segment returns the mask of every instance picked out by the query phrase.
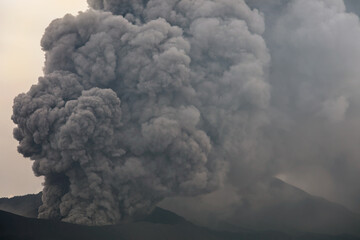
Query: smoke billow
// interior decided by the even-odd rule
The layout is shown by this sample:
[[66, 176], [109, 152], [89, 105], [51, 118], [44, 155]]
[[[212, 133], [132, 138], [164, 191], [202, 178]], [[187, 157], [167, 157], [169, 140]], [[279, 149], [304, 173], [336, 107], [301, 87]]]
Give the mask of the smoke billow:
[[[244, 202], [260, 206], [277, 198], [266, 182], [272, 177], [280, 174], [293, 184], [359, 211], [360, 190], [358, 185], [360, 168], [359, 160], [360, 98], [359, 92], [360, 30], [358, 3], [352, 0], [267, 0], [87, 0], [91, 9], [76, 16], [68, 15], [61, 19], [54, 20], [46, 30], [41, 43], [46, 55], [43, 77], [26, 93], [15, 98], [13, 120], [18, 125], [13, 134], [19, 142], [18, 151], [34, 161], [33, 168], [36, 176], [44, 176], [43, 204], [39, 210], [39, 217], [91, 225], [111, 224], [148, 214], [162, 199], [170, 197], [181, 202], [182, 197], [205, 196], [193, 199], [216, 213], [222, 212], [225, 217]], [[223, 202], [227, 198], [228, 206]]]
[[[256, 10], [251, 10], [243, 0], [139, 0], [135, 1], [113, 0], [88, 0], [91, 9], [76, 16], [68, 15], [61, 19], [54, 20], [46, 30], [41, 42], [46, 58], [43, 77], [25, 94], [15, 97], [12, 120], [18, 125], [13, 134], [19, 142], [18, 151], [34, 161], [33, 170], [37, 176], [45, 176], [42, 205], [39, 210], [39, 217], [90, 225], [112, 224], [149, 213], [159, 201], [170, 196], [195, 196], [213, 191], [222, 184], [228, 165], [234, 162], [246, 169], [256, 169], [260, 164], [256, 160], [258, 139], [261, 135], [259, 130], [268, 122], [266, 111], [270, 98], [269, 84], [265, 80], [270, 57], [264, 40], [261, 36], [265, 27], [262, 15]], [[263, 171], [254, 171], [254, 175], [261, 175]]]
[[[274, 210], [281, 200], [290, 201], [297, 195], [292, 194], [280, 194], [269, 183], [269, 177], [277, 176], [311, 193], [342, 204], [353, 211], [360, 212], [360, 186], [356, 183], [360, 181], [360, 153], [359, 148], [360, 124], [360, 71], [358, 65], [360, 61], [360, 24], [358, 14], [359, 0], [314, 0], [310, 1], [296, 0], [245, 0], [250, 8], [259, 10], [264, 17], [265, 30], [262, 35], [271, 55], [271, 60], [267, 77], [268, 82], [271, 87], [271, 97], [267, 111], [269, 122], [261, 128], [257, 136], [256, 153], [250, 164], [244, 164], [244, 157], [232, 162], [228, 175], [230, 182], [228, 187], [214, 193], [194, 198], [173, 198], [163, 202], [164, 206], [179, 212], [186, 212], [189, 219], [201, 219], [204, 224], [211, 215], [211, 220], [220, 218], [233, 224], [238, 224], [230, 220], [235, 218], [237, 209], [256, 209], [251, 213], [256, 215], [256, 210], [265, 208], [274, 203]], [[244, 219], [249, 217], [245, 212]]]
[[344, 1], [332, 0], [318, 0], [314, 1], [286, 0], [263, 1], [249, 0], [247, 4], [261, 10], [264, 14], [266, 26], [264, 37], [272, 57], [269, 81], [272, 88], [272, 96], [271, 100], [272, 114], [271, 134], [273, 149], [272, 154], [276, 160], [277, 169], [278, 173], [285, 173], [292, 182], [313, 193], [341, 203], [356, 211], [359, 211], [360, 187], [355, 183], [359, 181], [360, 166], [359, 141], [360, 98], [359, 91], [360, 87], [358, 62], [360, 61], [360, 26], [359, 17], [352, 13], [354, 7], [358, 5], [358, 1], [348, 0]]
[[[358, 65], [360, 61], [360, 29], [359, 14], [359, 0], [313, 0], [309, 1], [297, 0], [245, 0], [250, 8], [259, 10], [264, 17], [265, 29], [262, 35], [271, 55], [271, 60], [268, 73], [266, 77], [271, 88], [271, 97], [267, 110], [268, 121], [257, 134], [255, 149], [256, 155], [248, 151], [243, 151], [247, 156], [242, 156], [231, 162], [227, 185], [218, 191], [193, 198], [169, 198], [162, 202], [162, 206], [184, 215], [189, 219], [205, 225], [213, 226], [222, 221], [240, 226], [236, 219], [242, 218], [248, 222], [262, 210], [273, 209], [267, 212], [271, 224], [278, 221], [278, 225], [283, 227], [289, 223], [275, 218], [279, 205], [294, 208], [294, 199], [298, 199], [299, 194], [274, 187], [270, 178], [276, 176], [313, 194], [342, 204], [353, 211], [360, 212], [360, 188], [358, 183], [360, 179], [360, 153], [359, 148], [360, 124], [360, 71]], [[302, 202], [294, 212], [308, 205]], [[298, 228], [301, 220], [294, 216]], [[342, 220], [338, 216], [337, 222], [341, 226]], [[259, 227], [259, 221], [252, 226]], [[327, 220], [322, 220], [321, 224], [326, 224]], [[245, 160], [250, 156], [251, 161]]]

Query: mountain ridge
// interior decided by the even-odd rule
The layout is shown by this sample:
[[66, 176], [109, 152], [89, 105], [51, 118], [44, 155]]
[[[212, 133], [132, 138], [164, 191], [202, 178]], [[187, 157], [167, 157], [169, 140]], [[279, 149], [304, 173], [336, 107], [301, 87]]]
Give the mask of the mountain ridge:
[[[72, 236], [64, 235], [64, 232], [72, 232], [82, 237], [79, 239], [101, 239], [102, 234], [110, 237], [105, 239], [147, 239], [147, 235], [153, 237], [149, 239], [215, 239], [233, 240], [238, 239], [250, 240], [257, 239], [305, 239], [328, 240], [360, 239], [360, 217], [346, 208], [322, 198], [313, 196], [298, 188], [290, 185], [280, 180], [272, 180], [264, 184], [264, 189], [271, 189], [270, 199], [265, 199], [267, 204], [259, 208], [254, 207], [254, 202], [250, 196], [247, 203], [232, 209], [234, 213], [226, 219], [219, 221], [222, 226], [217, 228], [200, 224], [188, 217], [185, 211], [169, 209], [157, 208], [148, 216], [139, 220], [111, 226], [91, 227], [77, 225], [49, 220], [37, 219], [37, 209], [41, 204], [42, 193], [32, 194], [10, 198], [0, 198], [0, 210], [6, 211], [0, 213], [0, 240], [10, 236], [10, 239], [40, 239], [45, 235], [44, 239], [71, 239]], [[255, 196], [263, 188], [253, 188]], [[216, 218], [216, 215], [204, 215], [205, 217]], [[14, 230], [6, 235], [6, 229]], [[89, 236], [83, 232], [95, 232]], [[55, 234], [61, 238], [54, 238], [50, 235]], [[53, 230], [49, 232], [41, 228]], [[12, 212], [18, 215], [8, 215]], [[23, 234], [28, 230], [28, 236]], [[349, 235], [359, 236], [353, 238]], [[21, 215], [28, 218], [16, 216]]]
[[[342, 235], [336, 236], [308, 233], [303, 233], [295, 235], [291, 235], [275, 231], [249, 232], [234, 232], [216, 231], [196, 226], [175, 214], [163, 209], [156, 208], [155, 211], [157, 216], [153, 218], [151, 216], [146, 220], [128, 223], [98, 227], [93, 227], [78, 225], [50, 220], [28, 218], [19, 216], [8, 212], [0, 211], [0, 239], [9, 240], [50, 240], [72, 240], [79, 239], [96, 240], [100, 239], [113, 240], [144, 240], [156, 240], [166, 239], [177, 240], [187, 239], [208, 240], [255, 240], [259, 239], [286, 240], [359, 240], [360, 238], [347, 235]], [[178, 220], [171, 223], [165, 223], [159, 222], [159, 216], [161, 220], [163, 214], [169, 215], [174, 219]]]
[[[332, 202], [320, 197], [314, 196], [294, 186], [288, 184], [278, 179], [271, 179], [244, 189], [239, 189], [238, 202], [229, 204], [228, 208], [220, 207], [222, 198], [226, 198], [227, 193], [220, 193], [216, 196], [210, 194], [207, 198], [200, 197], [192, 199], [186, 198], [170, 199], [160, 206], [174, 212], [199, 225], [205, 226], [214, 229], [228, 231], [233, 231], [250, 229], [260, 231], [273, 230], [290, 233], [305, 232], [315, 232], [325, 234], [335, 234], [349, 233], [360, 236], [360, 215], [351, 211], [342, 205]], [[219, 198], [218, 202], [209, 206], [204, 207], [209, 199]], [[221, 216], [222, 212], [226, 212], [226, 216]], [[246, 193], [245, 195], [241, 196], [242, 193]]]

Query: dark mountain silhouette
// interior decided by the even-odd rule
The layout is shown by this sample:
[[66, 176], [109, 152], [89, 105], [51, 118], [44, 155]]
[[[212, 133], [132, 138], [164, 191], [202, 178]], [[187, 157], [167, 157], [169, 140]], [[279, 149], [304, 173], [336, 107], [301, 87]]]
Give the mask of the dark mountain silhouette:
[[350, 234], [360, 235], [360, 215], [352, 212], [343, 206], [329, 201], [323, 198], [313, 196], [300, 189], [290, 185], [278, 179], [274, 179], [269, 182], [268, 190], [269, 188], [272, 195], [272, 199], [262, 207], [255, 209], [251, 207], [251, 201], [243, 205], [236, 209], [231, 217], [226, 221], [234, 223], [238, 226], [261, 230], [269, 229], [294, 232], [299, 231], [314, 232], [330, 234], [352, 233]]
[[[240, 194], [247, 192], [238, 203], [232, 203], [228, 208], [221, 206], [221, 202], [206, 207], [206, 201], [202, 198], [182, 198], [166, 200], [161, 206], [182, 216], [197, 224], [213, 229], [229, 231], [235, 231], [249, 229], [260, 231], [269, 230], [273, 230], [290, 233], [303, 232], [315, 232], [325, 234], [340, 234], [347, 233], [360, 236], [360, 215], [352, 212], [343, 206], [329, 201], [323, 198], [313, 196], [302, 190], [286, 183], [278, 179], [271, 179], [245, 189], [240, 189]], [[223, 197], [226, 198], [226, 192]], [[219, 205], [219, 209], [215, 208]]]
[[22, 216], [36, 218], [38, 214], [38, 209], [39, 207], [42, 203], [41, 196], [42, 198], [42, 194], [41, 192], [37, 194], [30, 194], [23, 196], [18, 196], [10, 198], [0, 198], [0, 210], [1, 210], [13, 213]]
[[[41, 204], [41, 193], [17, 197], [0, 199], [0, 215], [0, 239], [35, 239], [39, 240], [46, 239], [85, 239], [89, 240], [96, 239], [106, 240], [110, 239], [129, 239], [133, 240], [142, 239], [169, 239], [173, 240], [182, 239], [233, 240], [237, 239], [252, 240], [259, 239], [290, 240], [351, 240], [360, 239], [349, 235], [359, 236], [360, 224], [359, 216], [340, 205], [328, 201], [324, 199], [312, 196], [305, 192], [281, 181], [275, 179], [268, 182], [264, 189], [270, 189], [271, 196], [261, 208], [254, 207], [250, 198], [245, 203], [234, 208], [233, 214], [226, 219], [218, 220], [216, 231], [214, 227], [199, 227], [170, 211], [157, 207], [151, 214], [140, 221], [124, 223], [112, 226], [94, 227], [83, 226], [48, 220], [36, 219], [38, 208]], [[216, 219], [215, 215], [208, 214], [209, 218]], [[188, 217], [188, 213], [184, 212], [183, 216]], [[8, 212], [10, 212], [27, 217], [18, 216]]]
[[359, 240], [359, 238], [353, 237], [346, 235], [335, 236], [305, 233], [294, 235], [273, 231], [265, 231], [229, 232], [223, 232], [210, 230], [202, 227], [199, 227], [172, 213], [163, 209], [157, 208], [153, 213], [144, 220], [140, 221], [109, 226], [97, 227], [91, 227], [47, 220], [27, 218], [0, 211], [0, 239], [7, 240], [74, 240], [82, 239], [91, 240], [158, 240], [164, 239], [179, 240], [191, 239], [198, 240], [255, 240], [259, 239], [280, 240]]

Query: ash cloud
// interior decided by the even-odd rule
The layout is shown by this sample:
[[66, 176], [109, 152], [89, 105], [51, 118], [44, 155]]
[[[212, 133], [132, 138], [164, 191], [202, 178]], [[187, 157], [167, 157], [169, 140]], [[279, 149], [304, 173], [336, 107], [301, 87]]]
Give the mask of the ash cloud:
[[[111, 224], [147, 214], [163, 199], [170, 197], [173, 205], [183, 205], [183, 197], [198, 197], [209, 209], [226, 218], [243, 202], [254, 204], [257, 209], [275, 200], [268, 182], [273, 176], [283, 175], [289, 182], [310, 192], [340, 203], [359, 212], [360, 188], [355, 183], [359, 181], [359, 120], [360, 116], [359, 97], [360, 26], [356, 1], [322, 0], [307, 1], [295, 0], [196, 0], [192, 1], [182, 0], [87, 0], [91, 9], [76, 16], [67, 15], [61, 19], [54, 20], [46, 30], [41, 45], [46, 54], [44, 75], [27, 93], [19, 95], [14, 102], [13, 120], [18, 126], [13, 133], [19, 144], [19, 152], [34, 161], [33, 169], [37, 176], [45, 176], [43, 202], [39, 217], [91, 225]], [[223, 203], [222, 198], [227, 198], [229, 203]]]
[[[360, 55], [360, 26], [357, 8], [358, 1], [341, 1], [319, 0], [313, 1], [291, 0], [246, 0], [251, 9], [257, 9], [264, 18], [265, 28], [263, 35], [271, 57], [267, 78], [271, 88], [271, 98], [267, 110], [268, 122], [261, 128], [257, 138], [256, 152], [250, 164], [244, 165], [241, 158], [232, 162], [228, 175], [228, 181], [225, 187], [213, 193], [194, 198], [170, 198], [162, 202], [162, 206], [179, 213], [185, 213], [186, 217], [204, 225], [212, 226], [217, 225], [220, 220], [236, 225], [236, 217], [242, 213], [245, 219], [253, 217], [259, 209], [275, 208], [279, 202], [291, 205], [298, 195], [292, 192], [280, 193], [269, 184], [271, 177], [277, 176], [289, 183], [299, 187], [314, 195], [324, 197], [334, 202], [340, 203], [359, 214], [360, 188], [356, 183], [360, 181], [359, 140], [359, 79], [360, 73], [357, 65]], [[270, 216], [271, 222], [277, 223], [276, 217]], [[279, 221], [279, 225], [286, 223]]]
[[[58, 219], [69, 222], [90, 225], [100, 225], [111, 224], [148, 214], [158, 202], [169, 196], [195, 196], [213, 191], [223, 184], [228, 167], [234, 163], [244, 169], [255, 169], [259, 163], [254, 161], [257, 157], [257, 140], [261, 134], [260, 129], [268, 122], [267, 109], [270, 98], [270, 87], [265, 78], [270, 58], [264, 39], [260, 36], [264, 30], [264, 21], [259, 11], [250, 9], [244, 1], [235, 0], [159, 1], [104, 1], [88, 0], [91, 9], [76, 16], [67, 15], [52, 22], [42, 38], [41, 45], [46, 54], [44, 76], [26, 93], [21, 94], [15, 98], [12, 118], [17, 127], [14, 131], [14, 136], [19, 142], [18, 152], [34, 161], [33, 168], [36, 176], [45, 176], [42, 205], [39, 210], [39, 217]], [[262, 175], [261, 171], [255, 170], [256, 175]]]
[[323, 0], [309, 1], [294, 0], [290, 1], [270, 1], [266, 4], [251, 0], [247, 3], [252, 7], [256, 7], [263, 12], [266, 24], [264, 36], [272, 58], [269, 79], [272, 90], [271, 107], [271, 128], [268, 132], [273, 141], [272, 153], [274, 157], [278, 173], [284, 173], [291, 182], [313, 193], [341, 203], [354, 210], [359, 212], [360, 188], [355, 183], [359, 181], [360, 167], [358, 145], [359, 127], [358, 123], [360, 118], [359, 105], [360, 72], [357, 63], [360, 59], [360, 26], [359, 17], [349, 11], [349, 3], [353, 2], [355, 7], [357, 1], [340, 1]]

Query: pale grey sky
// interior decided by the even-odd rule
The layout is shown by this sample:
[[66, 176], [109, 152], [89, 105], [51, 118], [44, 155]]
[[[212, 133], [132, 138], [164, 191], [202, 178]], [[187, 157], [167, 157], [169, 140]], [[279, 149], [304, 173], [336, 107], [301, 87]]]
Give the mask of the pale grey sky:
[[0, 150], [1, 154], [0, 161], [0, 197], [31, 193], [41, 191], [42, 187], [41, 185], [42, 179], [34, 176], [31, 167], [31, 161], [22, 157], [16, 150], [17, 142], [12, 136], [14, 125], [11, 120], [13, 98], [20, 93], [28, 91], [31, 85], [37, 83], [37, 78], [42, 75], [42, 68], [44, 60], [44, 55], [40, 47], [40, 41], [45, 29], [53, 19], [61, 17], [67, 13], [75, 14], [79, 11], [87, 10], [86, 0], [1, 0], [0, 5], [0, 109]]

